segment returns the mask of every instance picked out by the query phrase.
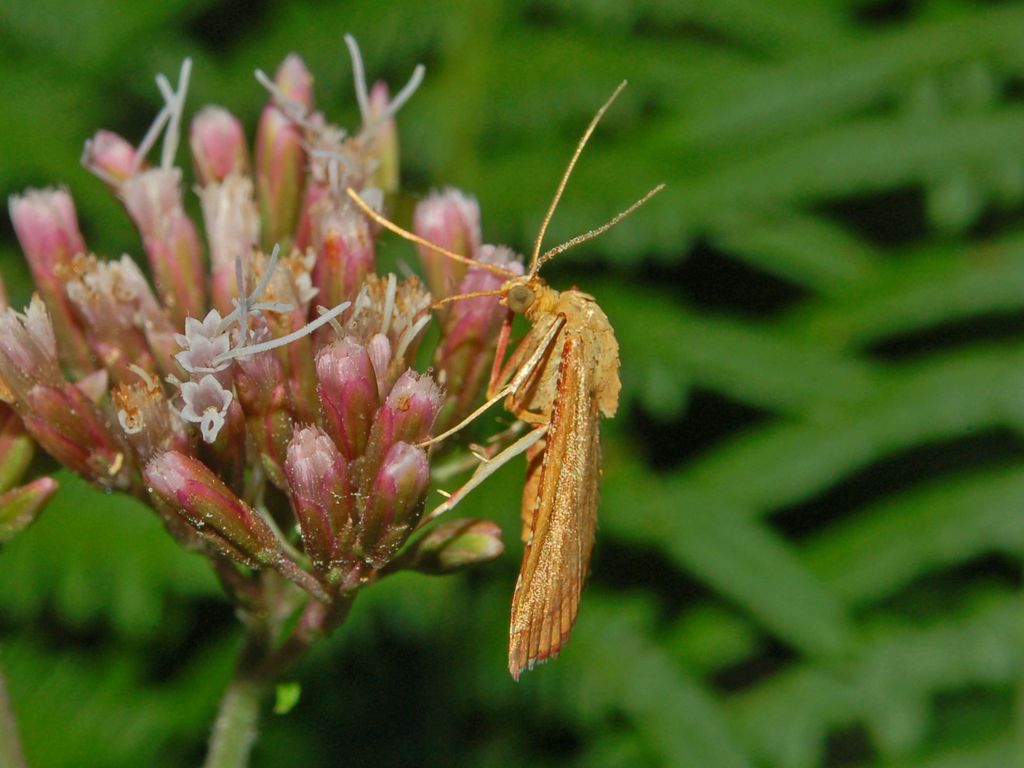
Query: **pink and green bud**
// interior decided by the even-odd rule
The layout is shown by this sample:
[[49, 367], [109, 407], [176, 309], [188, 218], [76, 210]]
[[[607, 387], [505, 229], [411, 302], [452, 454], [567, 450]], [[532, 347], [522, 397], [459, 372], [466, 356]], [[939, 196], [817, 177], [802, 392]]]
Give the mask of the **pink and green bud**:
[[334, 306], [343, 301], [352, 300], [360, 289], [367, 275], [375, 270], [375, 244], [365, 216], [347, 204], [337, 204], [332, 198], [326, 197], [311, 211], [313, 246], [317, 257], [313, 272], [313, 283], [319, 290], [319, 301], [326, 306]]
[[249, 435], [260, 457], [262, 465], [269, 479], [279, 488], [286, 489], [287, 485], [284, 471], [286, 451], [293, 432], [294, 416], [290, 409], [287, 382], [280, 362], [273, 350], [237, 358], [234, 379], [239, 402], [244, 413]]
[[323, 413], [324, 425], [343, 455], [350, 461], [364, 455], [375, 413], [379, 406], [377, 380], [367, 349], [350, 338], [342, 338], [322, 348], [316, 358], [317, 390]]
[[359, 522], [359, 546], [365, 560], [377, 568], [385, 566], [406, 540], [422, 511], [424, 498], [430, 481], [429, 463], [424, 450], [403, 442], [396, 442], [388, 451], [373, 480], [366, 509]]
[[[496, 295], [468, 298], [451, 303], [443, 323], [444, 331], [435, 355], [435, 361], [449, 396], [437, 425], [442, 430], [467, 415], [476, 403], [490, 370], [499, 330], [507, 311], [500, 303], [500, 297]], [[498, 290], [505, 281], [505, 277], [478, 266], [471, 266], [456, 290], [456, 295]], [[523, 267], [517, 256], [508, 248], [485, 245], [479, 249], [479, 261], [497, 266], [517, 274], [522, 274]]]
[[61, 361], [77, 378], [95, 367], [82, 329], [77, 322], [64, 289], [60, 274], [70, 266], [73, 257], [85, 252], [85, 244], [79, 229], [74, 204], [69, 193], [62, 189], [28, 190], [23, 196], [12, 196], [9, 201], [9, 212], [16, 233], [29, 265], [38, 291], [49, 311], [60, 343], [59, 350]]
[[55, 493], [58, 487], [57, 481], [49, 477], [42, 477], [26, 485], [6, 491], [0, 495], [0, 544], [6, 543], [34, 521]]
[[422, 374], [409, 370], [399, 378], [376, 415], [370, 439], [381, 445], [386, 452], [397, 441], [416, 443], [429, 439], [433, 425], [443, 401], [443, 392], [429, 374]]
[[223, 554], [249, 566], [269, 565], [276, 564], [284, 555], [281, 545], [270, 526], [259, 514], [240, 499], [203, 463], [197, 459], [176, 451], [169, 451], [157, 455], [146, 464], [143, 476], [150, 495], [166, 509], [179, 515], [201, 536]]
[[92, 139], [86, 142], [82, 158], [83, 166], [103, 181], [115, 192], [119, 189], [120, 185], [137, 173], [140, 169], [136, 148], [129, 142], [118, 134], [105, 130], [99, 130]]
[[126, 455], [125, 447], [116, 436], [93, 401], [74, 384], [64, 383], [57, 386], [39, 384], [31, 388], [24, 400], [19, 402], [19, 410], [26, 428], [39, 445], [58, 461], [87, 479], [104, 488], [125, 490], [132, 486], [132, 469]]
[[20, 419], [11, 408], [0, 402], [0, 493], [5, 492], [13, 487], [21, 480], [28, 469], [35, 453], [33, 441], [27, 433]]
[[393, 446], [400, 442], [415, 444], [423, 441], [430, 437], [432, 427], [443, 401], [443, 394], [429, 374], [420, 374], [410, 370], [401, 375], [375, 416], [361, 467], [360, 492], [365, 495], [370, 492], [369, 487]]
[[[256, 174], [263, 228], [263, 243], [266, 248], [291, 239], [296, 227], [306, 172], [306, 156], [301, 129], [272, 101], [264, 108], [257, 131], [255, 154]], [[307, 112], [312, 109], [312, 78], [299, 55], [290, 54], [279, 67], [275, 76], [275, 84], [283, 96]]]
[[215, 182], [223, 182], [229, 175], [244, 175], [248, 173], [248, 152], [244, 130], [239, 120], [226, 110], [218, 106], [207, 105], [193, 118], [190, 128], [189, 140], [195, 168], [197, 182], [202, 186]]
[[[475, 258], [481, 243], [481, 219], [479, 205], [475, 199], [454, 188], [449, 188], [442, 192], [432, 192], [428, 197], [417, 204], [414, 215], [414, 230], [416, 234], [428, 241], [467, 258]], [[429, 248], [417, 245], [428, 287], [435, 298], [442, 298], [453, 294], [466, 273], [466, 265], [449, 258]]]
[[178, 168], [156, 168], [133, 175], [120, 186], [120, 195], [131, 217], [142, 236], [159, 297], [177, 327], [187, 318], [204, 316], [206, 309], [205, 282], [201, 248], [195, 226], [184, 210], [181, 193], [181, 174]]
[[[377, 81], [369, 93], [369, 123], [373, 129], [368, 139], [370, 156], [377, 162], [377, 166], [368, 184], [390, 194], [398, 191], [400, 182], [399, 171], [399, 147], [397, 127], [394, 115], [390, 113], [390, 96], [388, 86], [382, 81]], [[388, 115], [382, 120], [378, 120], [382, 115]]]
[[329, 188], [324, 184], [319, 183], [312, 176], [308, 178], [294, 239], [294, 247], [302, 252], [313, 246], [313, 224], [314, 212], [319, 211], [318, 204], [329, 195]]
[[[494, 560], [503, 553], [504, 547], [501, 538], [501, 528], [490, 520], [458, 519], [442, 523], [413, 543], [408, 553], [407, 567], [431, 575], [448, 573]], [[402, 560], [407, 561], [404, 554]]]
[[298, 521], [305, 550], [318, 570], [325, 572], [343, 562], [351, 560], [355, 534], [353, 516], [353, 501], [347, 462], [328, 435], [317, 427], [304, 427], [296, 431], [288, 447], [285, 468], [296, 517]]

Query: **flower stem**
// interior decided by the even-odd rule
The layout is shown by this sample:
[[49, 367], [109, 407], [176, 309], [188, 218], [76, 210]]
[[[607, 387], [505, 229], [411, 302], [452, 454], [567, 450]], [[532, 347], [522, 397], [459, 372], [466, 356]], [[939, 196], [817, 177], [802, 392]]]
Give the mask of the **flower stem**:
[[2, 672], [0, 672], [0, 765], [11, 768], [26, 768], [27, 764], [23, 754], [14, 714], [11, 706]]
[[257, 622], [249, 626], [236, 668], [235, 676], [225, 689], [211, 736], [204, 768], [246, 768], [256, 736], [261, 704], [273, 688], [276, 681], [304, 656], [313, 643], [340, 625], [348, 615], [355, 593], [339, 596], [331, 606], [313, 599], [308, 601], [299, 620], [288, 638], [275, 649], [269, 641], [266, 624]]
[[250, 752], [256, 736], [260, 705], [270, 686], [268, 682], [250, 679], [239, 676], [230, 683], [224, 692], [210, 742], [205, 768], [244, 768], [248, 765]]

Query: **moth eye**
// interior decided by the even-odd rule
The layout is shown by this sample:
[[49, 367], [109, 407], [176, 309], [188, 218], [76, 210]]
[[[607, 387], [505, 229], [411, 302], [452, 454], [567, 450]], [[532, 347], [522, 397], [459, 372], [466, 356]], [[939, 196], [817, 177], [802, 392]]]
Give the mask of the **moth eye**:
[[522, 283], [518, 283], [510, 287], [507, 302], [510, 309], [516, 313], [521, 314], [532, 304], [534, 297], [533, 291], [526, 285]]

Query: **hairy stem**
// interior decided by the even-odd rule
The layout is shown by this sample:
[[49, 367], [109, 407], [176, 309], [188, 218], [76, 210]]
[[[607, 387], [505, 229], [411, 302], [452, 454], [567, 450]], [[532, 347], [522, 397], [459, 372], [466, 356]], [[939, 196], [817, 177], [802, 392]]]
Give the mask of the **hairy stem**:
[[222, 698], [210, 742], [205, 768], [244, 768], [248, 765], [250, 752], [256, 737], [260, 706], [264, 697], [270, 688], [270, 682], [240, 678], [236, 678], [229, 683]]
[[267, 623], [259, 622], [248, 625], [246, 638], [240, 653], [234, 677], [225, 690], [211, 736], [204, 768], [244, 768], [248, 766], [250, 753], [256, 738], [261, 704], [273, 688], [275, 682], [303, 657], [313, 643], [341, 624], [347, 616], [355, 594], [340, 597], [331, 605], [310, 599], [290, 635], [275, 649], [270, 641]]
[[26, 768], [27, 764], [24, 757], [14, 715], [6, 689], [6, 684], [2, 672], [0, 672], [0, 766], [12, 768]]

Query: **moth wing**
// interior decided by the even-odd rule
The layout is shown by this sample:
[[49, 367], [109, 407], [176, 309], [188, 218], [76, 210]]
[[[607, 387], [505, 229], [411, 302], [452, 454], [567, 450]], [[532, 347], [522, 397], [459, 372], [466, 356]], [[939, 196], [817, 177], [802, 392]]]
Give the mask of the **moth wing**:
[[[516, 680], [521, 671], [556, 655], [568, 637], [577, 614], [580, 596], [588, 572], [595, 531], [599, 458], [598, 405], [593, 393], [593, 373], [584, 356], [584, 345], [578, 335], [566, 334], [558, 370], [558, 391], [543, 448], [530, 456], [527, 490], [534, 494], [524, 498], [523, 518], [529, 525], [521, 568], [512, 602], [510, 630], [509, 669]], [[528, 516], [525, 509], [532, 499], [533, 508]]]

